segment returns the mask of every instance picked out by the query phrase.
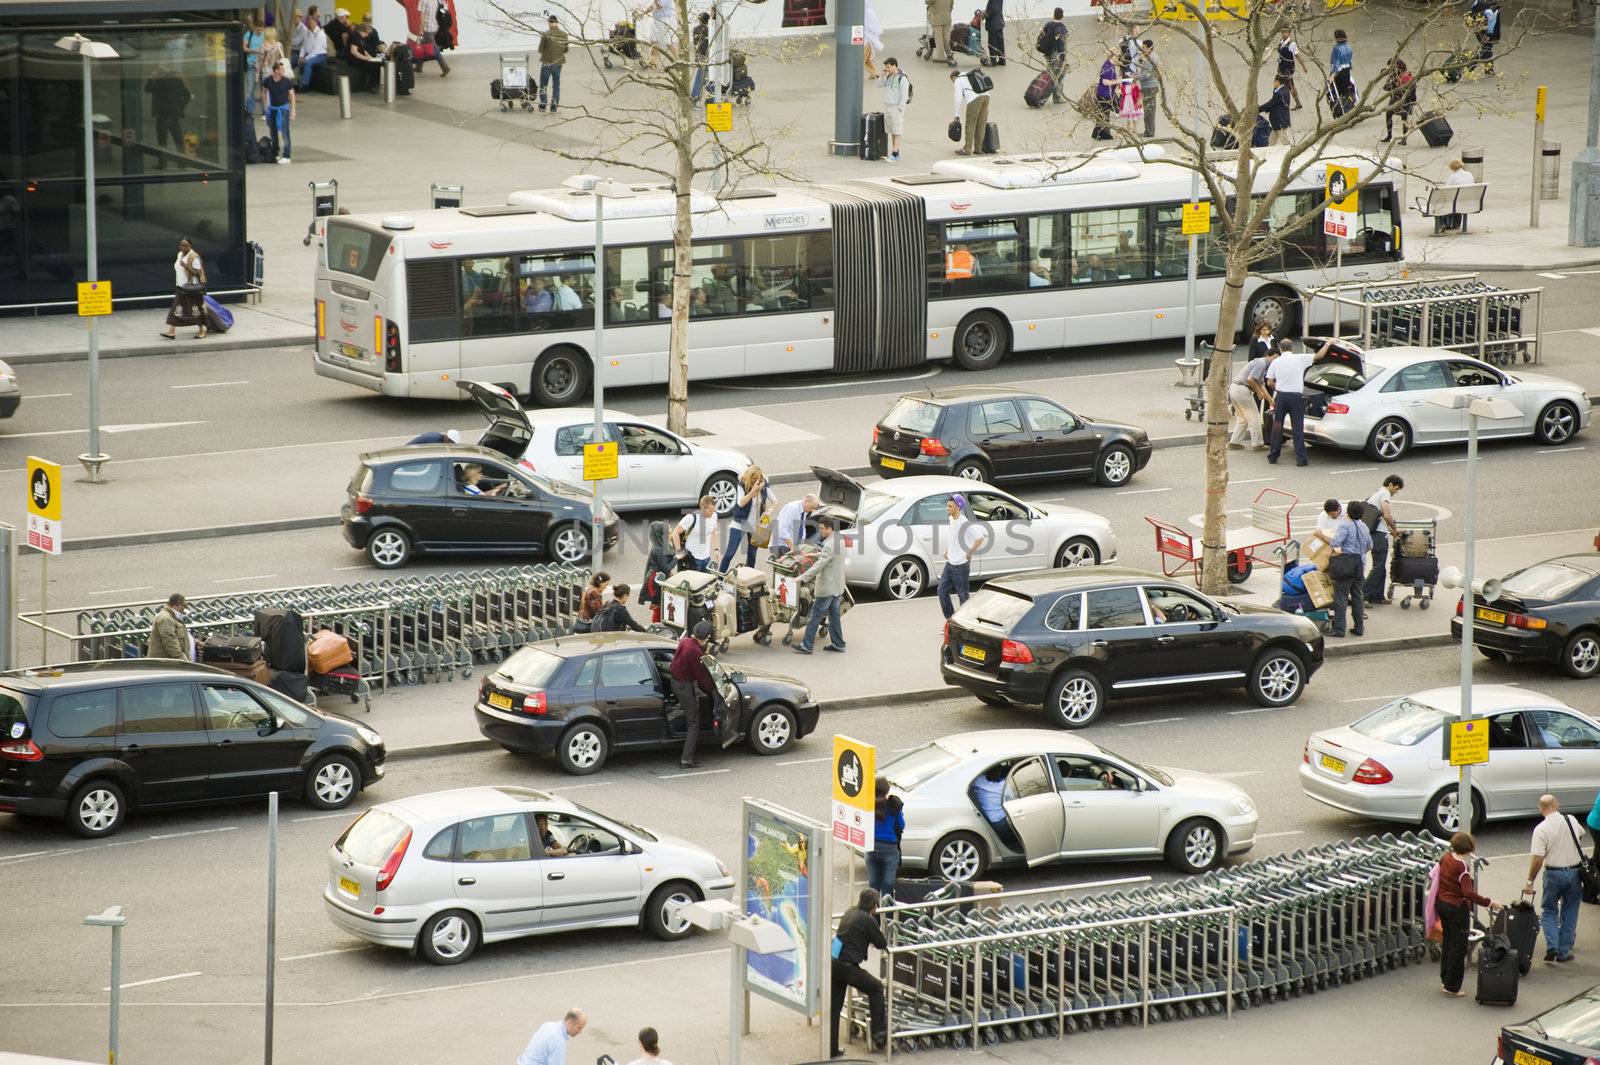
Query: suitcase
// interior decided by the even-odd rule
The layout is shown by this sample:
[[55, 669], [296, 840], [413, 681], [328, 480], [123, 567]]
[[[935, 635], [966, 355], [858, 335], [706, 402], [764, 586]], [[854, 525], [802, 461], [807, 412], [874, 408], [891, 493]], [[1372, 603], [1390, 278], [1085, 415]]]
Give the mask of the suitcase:
[[1397, 587], [1410, 587], [1419, 581], [1425, 585], [1437, 585], [1440, 569], [1438, 559], [1432, 556], [1412, 557], [1402, 555], [1391, 560], [1390, 583]]
[[207, 663], [236, 676], [265, 685], [270, 684], [271, 672], [263, 660], [259, 659], [250, 663], [216, 661]]
[[1421, 530], [1402, 530], [1399, 534], [1398, 539], [1401, 555], [1414, 558], [1426, 557], [1429, 551], [1430, 539], [1427, 533]]
[[491, 99], [499, 101], [507, 98], [502, 86], [501, 79], [496, 78], [492, 80], [490, 85]]
[[1025, 104], [1030, 107], [1035, 108], [1042, 107], [1049, 98], [1054, 88], [1054, 80], [1049, 71], [1042, 71], [1030, 84], [1023, 97]]
[[259, 243], [251, 241], [245, 244], [246, 281], [250, 284], [260, 286], [264, 280], [264, 250]]
[[1453, 129], [1443, 116], [1434, 115], [1429, 117], [1423, 121], [1419, 128], [1427, 143], [1431, 147], [1447, 147], [1453, 137]]
[[203, 307], [207, 322], [208, 332], [225, 333], [234, 325], [233, 315], [221, 304], [208, 294], [203, 297]]
[[1000, 137], [997, 123], [989, 122], [986, 126], [983, 136], [980, 150], [982, 154], [997, 154], [1000, 150]]
[[1210, 146], [1215, 149], [1226, 150], [1235, 150], [1239, 147], [1237, 139], [1231, 128], [1231, 117], [1227, 115], [1221, 115], [1217, 120], [1210, 137]]
[[272, 670], [304, 673], [306, 669], [306, 643], [303, 618], [298, 612], [290, 608], [267, 608], [254, 612], [254, 631], [263, 641], [266, 661]]
[[1475, 998], [1479, 1004], [1514, 1006], [1516, 1002], [1520, 974], [1518, 953], [1511, 945], [1507, 935], [1491, 933], [1485, 936], [1480, 947]]
[[264, 643], [259, 637], [251, 636], [226, 637], [222, 636], [209, 636], [200, 646], [200, 661], [210, 664], [238, 663], [249, 664], [259, 661], [264, 661]]
[[409, 95], [415, 85], [416, 71], [410, 59], [404, 62], [397, 62], [393, 67], [396, 78], [396, 95]]
[[887, 154], [887, 146], [888, 140], [884, 115], [881, 111], [862, 114], [860, 143], [858, 148], [859, 158], [863, 160], [882, 160]]
[[1314, 607], [1321, 609], [1330, 606], [1334, 597], [1333, 581], [1325, 572], [1317, 571], [1305, 574], [1303, 581], [1308, 595]]
[[344, 636], [327, 629], [317, 630], [306, 647], [307, 668], [309, 672], [321, 674], [330, 672], [353, 661], [353, 655], [348, 641]]
[[269, 670], [268, 686], [293, 700], [308, 705], [312, 703], [307, 676], [303, 671]]
[[737, 602], [735, 596], [731, 593], [725, 591], [719, 593], [711, 607], [710, 618], [713, 628], [713, 639], [719, 642], [729, 640], [739, 632], [737, 620]]
[[1517, 954], [1519, 975], [1527, 975], [1531, 968], [1540, 932], [1539, 917], [1531, 904], [1525, 900], [1519, 901], [1500, 910], [1493, 918], [1490, 931], [1495, 934], [1503, 935]]
[[259, 139], [256, 135], [253, 117], [247, 111], [245, 115], [243, 141], [244, 161], [247, 166], [262, 163]]

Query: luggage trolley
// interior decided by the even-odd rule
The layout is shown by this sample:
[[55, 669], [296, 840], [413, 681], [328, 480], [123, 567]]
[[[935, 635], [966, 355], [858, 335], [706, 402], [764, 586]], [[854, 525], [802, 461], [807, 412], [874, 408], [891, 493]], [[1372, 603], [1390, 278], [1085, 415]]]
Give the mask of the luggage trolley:
[[1397, 588], [1409, 588], [1410, 592], [1400, 603], [1401, 608], [1409, 608], [1415, 601], [1420, 609], [1427, 610], [1431, 605], [1440, 570], [1437, 554], [1437, 519], [1412, 521], [1396, 521], [1396, 533], [1392, 544], [1387, 595], [1392, 599]]
[[[1250, 577], [1254, 564], [1281, 565], [1285, 546], [1291, 541], [1293, 512], [1299, 501], [1298, 496], [1276, 488], [1265, 488], [1258, 493], [1250, 509], [1250, 524], [1242, 528], [1231, 528], [1226, 531], [1225, 548], [1228, 559], [1227, 575], [1230, 584], [1242, 584]], [[1156, 549], [1162, 560], [1162, 573], [1169, 578], [1191, 571], [1198, 585], [1203, 554], [1194, 534], [1172, 523], [1146, 515], [1145, 520], [1154, 528]]]
[[501, 112], [510, 111], [519, 103], [524, 111], [531, 111], [533, 104], [533, 90], [529, 74], [529, 58], [527, 54], [517, 55], [500, 54], [499, 59], [500, 76], [498, 98]]
[[[773, 576], [771, 597], [773, 605], [772, 614], [774, 621], [787, 626], [781, 641], [786, 646], [793, 645], [798, 630], [802, 630], [809, 620], [813, 597], [810, 585], [799, 580], [799, 576], [813, 565], [820, 551], [816, 544], [804, 541], [792, 552], [770, 560]], [[853, 606], [852, 595], [847, 588], [841, 599], [840, 610], [841, 616]], [[819, 628], [819, 637], [827, 632], [825, 620]]]

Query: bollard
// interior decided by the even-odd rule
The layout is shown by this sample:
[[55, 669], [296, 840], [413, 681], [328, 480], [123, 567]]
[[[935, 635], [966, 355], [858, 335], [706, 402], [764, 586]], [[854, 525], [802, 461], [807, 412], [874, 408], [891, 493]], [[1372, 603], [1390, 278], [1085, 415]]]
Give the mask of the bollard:
[[1474, 183], [1483, 183], [1485, 148], [1480, 146], [1472, 148], [1466, 148], [1462, 150], [1461, 158], [1465, 168], [1472, 176]]
[[340, 118], [346, 120], [352, 118], [350, 87], [350, 80], [348, 75], [338, 75], [337, 80], [339, 102]]
[[1540, 199], [1553, 200], [1559, 199], [1561, 143], [1552, 141], [1544, 141], [1542, 145], [1541, 158], [1541, 178]]
[[396, 98], [397, 88], [397, 76], [396, 63], [391, 59], [384, 62], [383, 69], [384, 97], [386, 104], [393, 104]]

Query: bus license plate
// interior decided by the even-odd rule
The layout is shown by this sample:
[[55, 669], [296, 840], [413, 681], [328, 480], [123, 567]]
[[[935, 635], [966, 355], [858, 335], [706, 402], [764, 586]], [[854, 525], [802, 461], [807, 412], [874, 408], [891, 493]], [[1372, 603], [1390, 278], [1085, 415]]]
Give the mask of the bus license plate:
[[359, 360], [366, 358], [366, 352], [362, 349], [356, 346], [344, 343], [340, 343], [337, 347], [340, 354], [348, 358]]
[[986, 652], [983, 648], [968, 644], [963, 644], [961, 651], [962, 657], [978, 662], [984, 662], [986, 659]]
[[886, 457], [880, 457], [881, 465], [887, 469], [898, 470], [903, 471], [906, 467], [905, 462], [899, 458]]
[[509, 710], [513, 709], [513, 701], [509, 696], [498, 693], [489, 693], [488, 700], [491, 705], [502, 709]]
[[1503, 611], [1489, 609], [1482, 607], [1478, 607], [1475, 611], [1475, 616], [1477, 620], [1493, 623], [1493, 624], [1504, 625], [1507, 619], [1507, 614]]

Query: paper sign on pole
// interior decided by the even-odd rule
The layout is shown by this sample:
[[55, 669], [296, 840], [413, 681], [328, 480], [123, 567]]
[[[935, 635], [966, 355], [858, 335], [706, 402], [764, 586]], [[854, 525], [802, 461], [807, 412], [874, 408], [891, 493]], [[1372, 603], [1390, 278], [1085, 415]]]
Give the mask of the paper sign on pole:
[[875, 803], [875, 749], [872, 745], [835, 734], [833, 752], [832, 823], [832, 837], [862, 853], [872, 851], [874, 844], [873, 822]]
[[856, 46], [861, 46], [864, 42], [864, 25], [852, 25], [851, 30], [851, 45]]
[[1359, 202], [1359, 172], [1357, 167], [1327, 164], [1325, 181], [1325, 197], [1328, 202], [1324, 212], [1324, 234], [1347, 239], [1358, 227], [1357, 213]]
[[112, 313], [112, 282], [105, 280], [77, 283], [77, 314], [84, 317], [108, 315]]
[[1542, 85], [1537, 87], [1535, 114], [1536, 120], [1544, 123], [1546, 116], [1547, 87]]
[[1206, 202], [1182, 204], [1181, 229], [1182, 235], [1202, 235], [1209, 234], [1211, 228], [1210, 203]]
[[615, 479], [619, 477], [618, 454], [618, 446], [614, 441], [584, 444], [583, 480], [591, 481]]
[[30, 456], [27, 463], [27, 545], [40, 551], [52, 554], [60, 554], [62, 550], [61, 468], [58, 464]]

